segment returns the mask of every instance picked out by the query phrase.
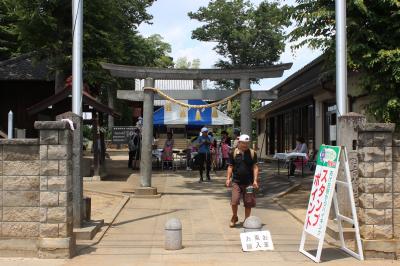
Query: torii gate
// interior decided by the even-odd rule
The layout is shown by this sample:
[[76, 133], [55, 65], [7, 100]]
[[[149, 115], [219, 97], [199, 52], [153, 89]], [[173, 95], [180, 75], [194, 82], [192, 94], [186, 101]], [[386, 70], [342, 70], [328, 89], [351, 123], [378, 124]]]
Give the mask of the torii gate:
[[[240, 79], [240, 85], [238, 89], [249, 90], [240, 94], [241, 119], [241, 132], [245, 134], [251, 135], [252, 130], [251, 125], [251, 99], [268, 100], [273, 100], [277, 98], [277, 93], [269, 91], [250, 91], [250, 80], [253, 79], [274, 78], [281, 77], [284, 71], [291, 68], [292, 63], [274, 65], [263, 67], [255, 67], [231, 69], [174, 69], [143, 67], [120, 65], [106, 63], [102, 63], [103, 68], [110, 71], [111, 76], [135, 79], [145, 79], [144, 91], [137, 91], [117, 90], [117, 98], [132, 101], [143, 101], [143, 122], [142, 133], [143, 137], [141, 150], [140, 173], [141, 187], [134, 190], [135, 195], [141, 196], [146, 195], [157, 195], [157, 188], [151, 187], [152, 165], [152, 147], [153, 125], [154, 100], [155, 98], [154, 91], [146, 88], [154, 88], [156, 79], [167, 80], [193, 80], [197, 82], [204, 80], [235, 80]], [[211, 101], [215, 101], [232, 95], [238, 92], [237, 90], [205, 90], [173, 91], [171, 90], [162, 92], [176, 100], [205, 99]], [[157, 95], [157, 99], [162, 99]]]

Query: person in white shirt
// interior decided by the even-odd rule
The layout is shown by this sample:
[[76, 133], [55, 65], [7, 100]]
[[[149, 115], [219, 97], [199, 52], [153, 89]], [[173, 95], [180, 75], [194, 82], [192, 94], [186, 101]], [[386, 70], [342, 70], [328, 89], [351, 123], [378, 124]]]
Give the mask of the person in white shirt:
[[[291, 152], [302, 153], [308, 153], [308, 148], [306, 143], [305, 142], [304, 138], [300, 136], [296, 140], [296, 148]], [[289, 176], [293, 177], [297, 166], [302, 167], [301, 163], [303, 162], [296, 160], [290, 160], [289, 167]], [[307, 163], [307, 159], [306, 159], [302, 161], [304, 162], [302, 163]]]

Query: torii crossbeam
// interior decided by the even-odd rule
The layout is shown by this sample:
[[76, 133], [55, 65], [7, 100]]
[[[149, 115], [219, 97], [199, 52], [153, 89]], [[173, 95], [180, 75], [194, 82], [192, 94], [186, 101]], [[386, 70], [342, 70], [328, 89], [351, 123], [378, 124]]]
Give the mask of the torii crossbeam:
[[[189, 100], [202, 99], [205, 101], [216, 101], [221, 99], [226, 98], [238, 92], [237, 90], [185, 90], [163, 90], [163, 92], [172, 98], [179, 100]], [[118, 90], [117, 93], [117, 98], [130, 101], [144, 101], [144, 91]], [[251, 91], [251, 98], [261, 100], [267, 100], [271, 101], [277, 98], [277, 91]], [[165, 99], [157, 94], [155, 96], [155, 100], [160, 100]]]

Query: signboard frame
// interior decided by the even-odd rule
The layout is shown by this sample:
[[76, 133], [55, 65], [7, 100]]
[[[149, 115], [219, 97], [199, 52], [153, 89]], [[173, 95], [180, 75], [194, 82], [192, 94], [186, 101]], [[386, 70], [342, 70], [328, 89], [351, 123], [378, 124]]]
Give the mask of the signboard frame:
[[[351, 179], [350, 169], [348, 161], [347, 151], [346, 147], [330, 146], [321, 144], [318, 156], [318, 163], [322, 162], [320, 157], [322, 149], [331, 148], [339, 149], [339, 153], [337, 157], [332, 184], [333, 192], [329, 194], [324, 218], [321, 231], [319, 235], [311, 234], [319, 240], [316, 255], [310, 253], [304, 249], [307, 234], [311, 233], [306, 230], [307, 221], [311, 201], [312, 202], [310, 194], [310, 200], [307, 211], [300, 244], [299, 251], [300, 252], [315, 262], [319, 263], [320, 261], [325, 236], [329, 213], [333, 199], [334, 210], [337, 221], [341, 247], [342, 250], [352, 256], [360, 260], [364, 260], [362, 247], [356, 210]], [[337, 197], [336, 188], [337, 184], [343, 186], [348, 190], [352, 214], [352, 219], [341, 214], [340, 213]], [[355, 252], [347, 247], [344, 240], [342, 221], [348, 222], [354, 225], [358, 253]], [[345, 172], [345, 181], [336, 180], [339, 168], [343, 159], [343, 163]], [[315, 173], [313, 185], [315, 181], [316, 175]]]

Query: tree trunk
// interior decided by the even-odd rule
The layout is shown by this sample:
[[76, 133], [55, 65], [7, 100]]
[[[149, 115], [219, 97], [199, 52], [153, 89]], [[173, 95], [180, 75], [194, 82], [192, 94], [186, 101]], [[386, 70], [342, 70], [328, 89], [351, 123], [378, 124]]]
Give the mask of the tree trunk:
[[[112, 109], [114, 109], [114, 95], [111, 87], [107, 86], [108, 103], [108, 107]], [[114, 117], [112, 115], [108, 115], [108, 128], [111, 129], [114, 125]]]
[[55, 85], [54, 89], [55, 94], [59, 92], [63, 89], [64, 89], [65, 83], [65, 74], [63, 70], [56, 70], [55, 77]]

